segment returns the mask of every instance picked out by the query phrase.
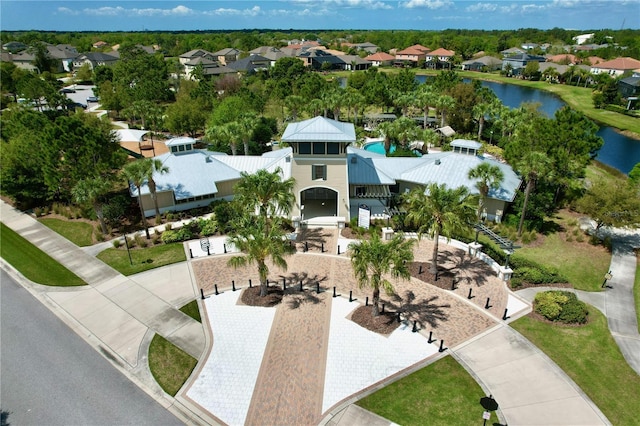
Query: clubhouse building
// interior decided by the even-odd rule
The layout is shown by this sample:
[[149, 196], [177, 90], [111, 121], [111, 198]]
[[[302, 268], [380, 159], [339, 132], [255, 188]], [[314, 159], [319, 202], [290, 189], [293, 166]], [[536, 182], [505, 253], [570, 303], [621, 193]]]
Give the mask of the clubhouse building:
[[[154, 176], [160, 212], [172, 212], [207, 206], [213, 201], [221, 199], [233, 200], [233, 187], [240, 180], [242, 171], [250, 174], [262, 169], [270, 171], [280, 170], [282, 179], [295, 178], [295, 203], [291, 217], [302, 222], [327, 226], [340, 225], [357, 215], [359, 206], [365, 205], [370, 209], [372, 217], [385, 218], [390, 212], [390, 201], [392, 197], [433, 182], [451, 187], [465, 186], [473, 193], [478, 193], [474, 181], [467, 178], [469, 170], [484, 162], [498, 166], [505, 176], [500, 188], [491, 189], [485, 204], [487, 219], [499, 221], [509, 202], [513, 201], [521, 181], [509, 165], [477, 154], [482, 144], [474, 141], [458, 139], [451, 143], [452, 151], [434, 153], [412, 158], [402, 157], [390, 157], [354, 147], [356, 140], [354, 125], [319, 116], [288, 125], [281, 139], [284, 146], [259, 156], [234, 156], [194, 148], [196, 140], [186, 137], [175, 138], [166, 142], [169, 152], [156, 157], [169, 169], [168, 173]], [[143, 208], [147, 216], [155, 215], [154, 204], [146, 183], [141, 187]], [[138, 197], [136, 186], [130, 186], [131, 197]]]

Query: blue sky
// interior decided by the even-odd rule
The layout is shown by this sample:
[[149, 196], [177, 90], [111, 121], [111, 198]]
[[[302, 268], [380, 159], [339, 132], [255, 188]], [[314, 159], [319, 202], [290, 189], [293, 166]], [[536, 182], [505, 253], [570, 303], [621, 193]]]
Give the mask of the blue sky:
[[0, 0], [0, 30], [110, 31], [175, 30], [214, 30], [259, 28], [280, 29], [402, 29], [435, 30], [450, 28], [473, 29], [563, 28], [580, 30], [601, 29], [640, 28], [640, 0], [504, 0], [472, 1], [444, 0], [311, 0], [161, 1], [153, 0], [111, 1]]

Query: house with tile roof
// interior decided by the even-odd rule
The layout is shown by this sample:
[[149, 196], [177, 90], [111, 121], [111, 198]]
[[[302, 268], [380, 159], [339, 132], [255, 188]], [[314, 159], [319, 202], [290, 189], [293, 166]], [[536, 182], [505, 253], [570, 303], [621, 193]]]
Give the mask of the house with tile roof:
[[419, 62], [424, 61], [428, 52], [430, 52], [430, 49], [421, 45], [417, 44], [395, 52], [395, 62], [401, 64], [406, 63], [410, 63], [414, 66], [418, 65]]
[[507, 70], [510, 66], [512, 75], [518, 75], [522, 73], [528, 63], [534, 61], [540, 63], [545, 62], [547, 59], [541, 56], [525, 54], [516, 54], [518, 55], [513, 55], [503, 58], [502, 65], [502, 69]]
[[113, 66], [120, 58], [112, 54], [108, 54], [99, 52], [87, 52], [80, 55], [74, 59], [73, 64], [73, 68], [77, 69], [81, 68], [84, 64], [89, 64], [90, 69], [94, 69], [99, 66]]
[[372, 66], [386, 66], [391, 65], [394, 60], [395, 60], [395, 56], [389, 54], [384, 52], [378, 52], [365, 57], [364, 59], [370, 62]]
[[211, 52], [201, 49], [195, 49], [184, 53], [179, 56], [179, 62], [183, 65], [195, 59], [200, 58], [204, 58], [213, 61], [217, 62], [217, 58], [215, 54]]
[[627, 72], [631, 72], [635, 70], [640, 68], [640, 61], [636, 59], [629, 57], [622, 57], [600, 63], [599, 63], [591, 67], [591, 73], [596, 75], [598, 74], [605, 73], [614, 76], [620, 76]]
[[425, 55], [425, 68], [438, 69], [446, 68], [451, 69], [452, 65], [452, 60], [455, 55], [455, 51], [448, 50], [443, 48], [439, 48], [435, 50], [430, 52]]
[[267, 58], [257, 54], [252, 54], [247, 57], [236, 61], [229, 64], [228, 67], [237, 71], [247, 73], [249, 74], [254, 73], [260, 70], [268, 70], [271, 66], [271, 60]]
[[[468, 178], [468, 171], [485, 162], [500, 167], [505, 177], [499, 188], [490, 190], [486, 206], [488, 219], [501, 216], [508, 204], [512, 202], [522, 182], [509, 165], [479, 154], [480, 144], [475, 141], [456, 139], [451, 144], [453, 151], [426, 154], [419, 158], [388, 157], [351, 146], [356, 142], [355, 125], [318, 116], [288, 125], [281, 139], [288, 147], [275, 150], [259, 156], [233, 156], [194, 148], [196, 140], [189, 138], [177, 138], [167, 141], [168, 153], [155, 157], [170, 169], [168, 173], [155, 176], [160, 212], [177, 211], [206, 206], [216, 199], [233, 199], [233, 186], [239, 181], [241, 172], [254, 173], [262, 168], [271, 171], [280, 168], [282, 179], [293, 177], [296, 182], [294, 189], [295, 201], [291, 216], [303, 221], [312, 221], [325, 225], [340, 225], [357, 215], [359, 205], [367, 204], [373, 216], [384, 217], [392, 197], [433, 182], [451, 187], [466, 186], [471, 193], [479, 193], [474, 182]], [[147, 216], [152, 216], [155, 212], [147, 183], [141, 186], [143, 208]], [[130, 186], [131, 197], [138, 197], [137, 189]]]

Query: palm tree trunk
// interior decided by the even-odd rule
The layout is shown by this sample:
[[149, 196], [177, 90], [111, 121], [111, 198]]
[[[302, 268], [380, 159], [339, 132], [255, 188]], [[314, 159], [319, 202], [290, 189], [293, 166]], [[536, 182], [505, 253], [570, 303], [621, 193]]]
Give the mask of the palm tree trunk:
[[438, 256], [439, 244], [438, 245], [440, 232], [439, 225], [436, 229], [434, 237], [434, 246], [432, 256], [432, 260], [430, 268], [430, 273], [434, 275], [437, 281], [438, 266], [437, 264], [438, 260]]
[[268, 278], [266, 272], [266, 266], [264, 262], [260, 262], [259, 261], [258, 266], [260, 281], [260, 297], [266, 297], [268, 293]]
[[237, 155], [237, 147], [236, 143], [230, 143], [230, 145], [232, 153], [233, 156]]
[[388, 155], [390, 151], [391, 143], [390, 139], [389, 137], [385, 135], [384, 144], [385, 153]]
[[524, 221], [525, 215], [529, 197], [533, 184], [533, 180], [529, 178], [525, 191], [525, 197], [522, 210], [518, 228], [517, 235], [519, 238], [522, 234], [522, 232]]
[[379, 288], [374, 288], [372, 300], [372, 305], [373, 315], [378, 317], [380, 313], [378, 305], [379, 303], [379, 298], [380, 292]]
[[481, 117], [479, 120], [478, 140], [479, 141], [480, 141], [484, 125], [484, 117]]
[[245, 156], [248, 156], [249, 154], [249, 141], [247, 140], [245, 141], [243, 141], [244, 152]]
[[146, 238], [150, 240], [150, 236], [148, 228], [145, 214], [142, 202], [141, 193], [141, 189], [138, 185], [138, 200], [141, 214], [142, 224], [145, 230]]

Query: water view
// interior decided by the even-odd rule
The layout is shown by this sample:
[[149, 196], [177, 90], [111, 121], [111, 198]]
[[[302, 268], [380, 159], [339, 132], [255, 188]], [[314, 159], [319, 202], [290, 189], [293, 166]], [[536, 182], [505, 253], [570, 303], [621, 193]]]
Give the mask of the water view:
[[[602, 126], [598, 132], [599, 136], [603, 138], [604, 144], [598, 153], [596, 159], [602, 163], [615, 168], [627, 175], [636, 163], [640, 162], [640, 141], [628, 137], [607, 126]], [[517, 108], [524, 102], [533, 102], [541, 104], [539, 110], [548, 116], [553, 116], [558, 109], [562, 108], [565, 104], [560, 98], [553, 94], [542, 90], [529, 88], [510, 84], [504, 84], [488, 81], [481, 81], [482, 86], [489, 88], [493, 91], [503, 104], [512, 108]], [[415, 76], [421, 84], [426, 80], [426, 76]]]

